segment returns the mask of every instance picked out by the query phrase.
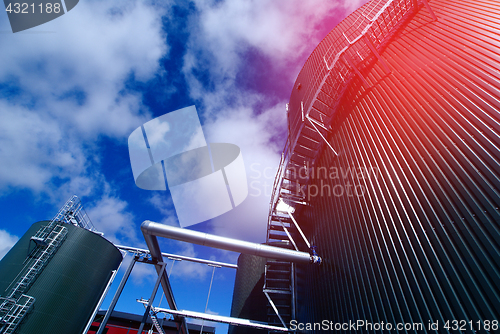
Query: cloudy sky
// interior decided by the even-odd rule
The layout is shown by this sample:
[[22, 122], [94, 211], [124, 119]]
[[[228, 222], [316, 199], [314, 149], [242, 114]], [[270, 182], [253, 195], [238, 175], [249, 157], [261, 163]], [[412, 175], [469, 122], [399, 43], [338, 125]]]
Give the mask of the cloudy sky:
[[[138, 226], [146, 219], [173, 225], [178, 223], [169, 191], [147, 191], [135, 187], [128, 154], [127, 139], [132, 131], [147, 121], [172, 111], [192, 105], [196, 106], [208, 142], [234, 143], [240, 147], [246, 169], [249, 188], [248, 198], [235, 209], [212, 220], [190, 227], [199, 230], [257, 242], [265, 242], [265, 227], [272, 183], [286, 137], [285, 107], [297, 74], [314, 47], [339, 21], [366, 0], [199, 0], [187, 1], [81, 0], [73, 10], [53, 21], [13, 35], [6, 13], [0, 14], [0, 171], [0, 258], [33, 223], [53, 217], [64, 202], [73, 194], [80, 197], [93, 224], [111, 241], [137, 247], [146, 247]], [[204, 265], [182, 263], [175, 266], [171, 276], [180, 308], [203, 311], [212, 270]], [[229, 315], [234, 271], [217, 269], [209, 307], [210, 312]], [[206, 249], [176, 242], [162, 241], [162, 251], [235, 263], [238, 254]], [[153, 281], [151, 269], [138, 266], [131, 283], [132, 291], [126, 294], [117, 309], [140, 312], [136, 305], [137, 290]], [[150, 295], [146, 287], [142, 298]]]

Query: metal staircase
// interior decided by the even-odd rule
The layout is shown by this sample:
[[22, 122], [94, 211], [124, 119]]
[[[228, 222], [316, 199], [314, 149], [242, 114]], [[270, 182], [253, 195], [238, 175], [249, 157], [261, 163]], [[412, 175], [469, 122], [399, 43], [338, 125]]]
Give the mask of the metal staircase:
[[153, 324], [159, 334], [164, 334], [163, 328], [161, 326], [155, 313], [151, 310], [150, 312], [150, 316]]
[[[55, 224], [51, 229], [49, 234], [43, 238], [39, 238], [39, 242], [28, 257], [25, 266], [18, 276], [20, 278], [17, 282], [8, 296], [8, 298], [17, 298], [20, 293], [26, 291], [31, 285], [63, 242], [67, 234], [67, 229], [60, 225]], [[37, 236], [44, 229], [46, 229], [46, 226], [38, 231]]]
[[31, 240], [46, 238], [49, 234], [52, 228], [59, 223], [65, 223], [80, 227], [93, 232], [97, 231], [88, 217], [83, 207], [79, 198], [74, 194], [63, 206], [56, 215], [46, 227], [37, 232], [37, 234]]
[[31, 239], [35, 241], [35, 247], [25, 261], [25, 265], [10, 286], [10, 290], [7, 296], [0, 305], [0, 317], [4, 323], [4, 327], [0, 332], [2, 334], [9, 334], [13, 332], [29, 311], [36, 298], [23, 294], [28, 290], [64, 240], [67, 234], [66, 228], [52, 221], [48, 225], [41, 228]]
[[[295, 302], [294, 279], [295, 272], [293, 263], [283, 261], [268, 259], [265, 266], [264, 283], [263, 291], [268, 300], [267, 311], [267, 322], [271, 325], [288, 327], [291, 320], [295, 319]], [[288, 249], [297, 249], [294, 238], [297, 234], [291, 218], [280, 213], [270, 216], [267, 234], [267, 244]], [[269, 331], [269, 333], [279, 333], [276, 331]]]
[[8, 334], [13, 333], [31, 309], [35, 301], [34, 297], [24, 294], [32, 285], [66, 238], [68, 232], [67, 228], [63, 226], [63, 223], [67, 223], [94, 231], [94, 229], [84, 210], [78, 197], [73, 195], [59, 211], [55, 217], [46, 225], [41, 227], [30, 239], [30, 247], [34, 242], [34, 247], [26, 258], [22, 269], [6, 290], [9, 291], [6, 297], [0, 297], [0, 334]]
[[358, 17], [350, 17], [348, 25], [342, 23], [330, 32], [309, 57], [299, 75], [286, 109], [288, 124], [288, 137], [282, 154], [279, 168], [275, 180], [271, 202], [270, 215], [274, 214], [277, 205], [280, 200], [293, 207], [306, 202], [311, 173], [318, 155], [325, 145], [337, 155], [334, 147], [328, 142], [327, 138], [332, 129], [331, 124], [346, 90], [354, 78], [358, 78], [366, 90], [372, 86], [363, 75], [363, 69], [374, 61], [380, 62], [386, 74], [392, 72], [380, 53], [404, 22], [411, 18], [421, 7], [425, 7], [433, 19], [437, 19], [427, 0], [373, 0], [365, 5], [363, 10], [357, 12]]
[[33, 297], [22, 294], [17, 300], [1, 298], [4, 300], [0, 306], [0, 314], [2, 314], [0, 321], [0, 333], [4, 334], [13, 333], [19, 324], [29, 312], [35, 300]]
[[[298, 212], [310, 200], [309, 185], [314, 176], [316, 158], [325, 145], [336, 155], [339, 155], [326, 139], [332, 130], [331, 124], [344, 95], [353, 80], [357, 78], [367, 91], [372, 86], [363, 75], [364, 69], [372, 63], [379, 61], [388, 76], [390, 70], [380, 53], [398, 29], [422, 7], [426, 8], [433, 20], [437, 19], [427, 0], [373, 0], [366, 4], [363, 10], [357, 12], [357, 17], [352, 16], [329, 33], [307, 60], [297, 79], [289, 103], [286, 107], [288, 126], [288, 137], [282, 153], [279, 168], [274, 182], [268, 217], [267, 243], [285, 248], [298, 248], [293, 240], [304, 240], [312, 256], [316, 255], [291, 213]], [[286, 326], [290, 319], [295, 319], [294, 264], [268, 261], [266, 267], [264, 291], [269, 301], [269, 307], [274, 313], [269, 312], [269, 321]]]

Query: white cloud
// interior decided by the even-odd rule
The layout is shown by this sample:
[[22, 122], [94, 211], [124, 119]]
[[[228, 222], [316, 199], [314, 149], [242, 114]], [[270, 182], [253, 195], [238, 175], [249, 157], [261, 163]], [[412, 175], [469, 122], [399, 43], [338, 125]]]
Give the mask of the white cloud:
[[176, 214], [173, 204], [172, 198], [165, 195], [156, 193], [148, 201], [163, 215], [163, 219], [159, 223], [178, 227], [179, 223]]
[[[208, 273], [211, 272], [212, 268], [205, 264], [203, 264], [184, 260], [182, 261], [176, 261], [172, 270], [171, 275], [172, 279], [176, 278], [185, 279], [187, 278], [197, 280], [202, 280], [207, 277]], [[174, 244], [176, 249], [175, 254], [177, 255], [181, 255], [195, 258], [199, 257], [197, 253], [194, 248], [193, 244], [183, 242], [173, 241], [169, 241]], [[170, 268], [171, 264], [170, 263], [168, 269], [170, 273]]]
[[205, 1], [194, 1], [200, 10], [199, 25], [200, 33], [195, 41], [199, 43], [203, 40], [208, 50], [218, 61], [217, 70], [234, 70], [233, 66], [241, 61], [242, 51], [248, 48], [255, 48], [274, 60], [292, 64], [308, 47], [312, 43], [316, 43], [317, 39], [316, 32], [325, 17], [331, 16], [333, 11], [340, 7], [338, 2], [333, 1], [313, 0], [308, 1], [292, 0], [281, 1], [269, 0], [256, 1], [232, 0], [214, 3]]
[[[72, 11], [42, 26], [18, 34], [4, 34], [0, 42], [0, 83], [12, 84], [14, 93], [0, 99], [0, 162], [0, 184], [2, 188], [11, 187], [27, 188], [36, 192], [53, 191], [53, 186], [87, 195], [103, 177], [95, 173], [98, 162], [95, 144], [102, 135], [122, 139], [148, 118], [148, 112], [142, 104], [140, 95], [125, 91], [125, 80], [133, 73], [137, 80], [146, 80], [152, 77], [159, 68], [159, 59], [168, 52], [160, 18], [166, 12], [161, 8], [154, 8], [143, 1], [108, 1], [82, 1]], [[53, 33], [36, 33], [39, 30]]]
[[370, 0], [344, 0], [343, 8], [344, 7], [346, 11], [346, 14], [349, 14], [360, 7], [364, 4], [368, 2]]
[[137, 80], [146, 80], [152, 76], [158, 68], [158, 61], [167, 51], [160, 20], [162, 12], [139, 1], [124, 2], [108, 0], [103, 2], [91, 1], [82, 2], [72, 11], [56, 20], [43, 25], [43, 29], [55, 31], [51, 34], [19, 34], [7, 35], [0, 43], [1, 48], [6, 51], [0, 55], [0, 63], [10, 65], [0, 67], [0, 80], [15, 78], [23, 90], [28, 94], [42, 100], [37, 102], [43, 111], [53, 116], [66, 127], [70, 126], [72, 131], [78, 131], [80, 136], [86, 137], [102, 134], [114, 136], [124, 136], [134, 127], [146, 120], [142, 115], [140, 96], [129, 94], [123, 95], [124, 81], [133, 72]]
[[0, 230], [0, 258], [1, 260], [4, 256], [18, 240], [19, 239], [17, 236], [9, 234], [8, 232], [4, 230]]
[[[250, 194], [241, 205], [229, 212], [212, 220], [212, 226], [215, 233], [246, 240], [264, 242], [267, 217], [274, 176], [278, 166], [286, 135], [286, 125], [285, 98], [276, 104], [275, 92], [263, 91], [248, 91], [238, 85], [239, 75], [249, 69], [256, 54], [269, 60], [269, 72], [280, 77], [269, 77], [269, 81], [286, 81], [291, 86], [305, 59], [330, 29], [357, 5], [366, 0], [332, 1], [313, 0], [309, 1], [289, 0], [285, 1], [265, 0], [248, 2], [243, 0], [209, 2], [195, 1], [198, 12], [190, 21], [191, 34], [184, 60], [183, 72], [190, 89], [189, 94], [199, 102], [198, 109], [203, 111], [204, 127], [208, 142], [227, 142], [239, 145], [246, 167]], [[206, 76], [198, 76], [202, 71]], [[266, 71], [265, 66], [258, 70]]]
[[134, 217], [131, 213], [127, 211], [127, 203], [120, 199], [111, 195], [103, 195], [96, 203], [89, 203], [86, 207], [87, 214], [97, 230], [104, 233], [104, 237], [113, 242], [113, 243], [132, 246], [140, 246], [138, 237], [137, 236], [137, 226], [134, 221]]
[[34, 113], [28, 109], [21, 106], [13, 106], [5, 101], [0, 100], [0, 144], [0, 161], [0, 185], [7, 186], [27, 187], [38, 191], [42, 190], [49, 180], [54, 176], [63, 177], [74, 171], [81, 171], [84, 167], [85, 159], [80, 148], [70, 141], [66, 141], [67, 138], [63, 138], [63, 132], [55, 120], [45, 115]]
[[[335, 24], [356, 8], [368, 0], [342, 0], [334, 1], [312, 0], [307, 1], [293, 0], [271, 0], [249, 1], [244, 0], [212, 1], [196, 0], [195, 3], [199, 14], [191, 19], [191, 34], [188, 51], [184, 60], [184, 70], [191, 88], [191, 96], [204, 99], [205, 92], [193, 72], [209, 68], [212, 75], [210, 79], [216, 90], [223, 88], [233, 90], [232, 84], [239, 72], [247, 67], [253, 51], [267, 57], [275, 70], [279, 70], [280, 80], [293, 83], [305, 59]], [[224, 87], [217, 87], [222, 83], [227, 85]]]
[[[283, 135], [286, 129], [284, 101], [264, 111], [259, 115], [253, 115], [252, 110], [246, 107], [222, 110], [204, 124], [204, 129], [208, 142], [216, 143], [225, 142], [236, 144], [240, 147], [245, 165], [249, 190], [249, 195], [243, 203], [229, 212], [212, 220], [213, 232], [221, 235], [258, 242], [264, 242], [267, 223], [267, 214], [274, 177], [279, 163], [282, 141], [276, 142], [275, 137]], [[159, 223], [175, 226], [179, 225], [171, 198], [157, 193], [152, 196], [149, 201], [164, 217]]]
[[284, 102], [262, 112], [260, 115], [255, 115], [247, 108], [242, 108], [227, 110], [218, 114], [217, 118], [210, 120], [206, 125], [208, 142], [227, 142], [236, 144], [240, 147], [245, 165], [249, 190], [249, 195], [242, 204], [226, 214], [214, 219], [212, 223], [214, 228], [214, 233], [249, 241], [264, 242], [266, 234], [268, 208], [275, 174], [280, 160], [280, 155], [284, 141], [275, 142], [275, 135], [284, 136], [286, 126]]

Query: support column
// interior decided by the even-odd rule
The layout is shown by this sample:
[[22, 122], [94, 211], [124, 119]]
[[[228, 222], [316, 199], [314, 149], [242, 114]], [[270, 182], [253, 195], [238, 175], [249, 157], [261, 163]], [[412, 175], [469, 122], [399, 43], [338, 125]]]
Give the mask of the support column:
[[131, 272], [136, 262], [139, 258], [136, 254], [132, 260], [128, 267], [126, 272], [123, 277], [117, 290], [106, 313], [104, 318], [102, 321], [96, 334], [102, 334], [111, 315], [121, 294]]
[[[142, 331], [149, 315], [149, 311], [151, 310], [151, 307], [155, 297], [162, 278], [162, 274], [160, 274], [159, 274], [157, 279], [153, 290], [144, 314], [139, 328], [138, 330], [138, 334], [142, 334]], [[164, 262], [162, 263], [157, 263], [162, 266], [161, 267], [161, 273], [163, 273], [165, 270], [166, 263]]]

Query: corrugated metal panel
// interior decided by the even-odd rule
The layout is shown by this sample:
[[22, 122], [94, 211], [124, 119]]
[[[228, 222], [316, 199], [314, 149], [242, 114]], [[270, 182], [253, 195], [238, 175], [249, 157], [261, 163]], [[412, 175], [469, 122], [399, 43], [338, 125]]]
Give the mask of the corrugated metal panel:
[[[267, 322], [267, 314], [265, 305], [267, 301], [262, 289], [264, 285], [264, 274], [266, 262], [266, 258], [245, 254], [241, 254], [238, 259], [238, 267], [236, 275], [231, 310], [231, 317]], [[266, 333], [267, 331], [249, 327], [229, 325], [228, 334]]]
[[424, 6], [380, 52], [392, 71], [388, 75], [380, 61], [368, 60], [362, 74], [371, 87], [365, 87], [359, 78], [355, 76], [345, 93], [331, 123], [333, 129], [328, 138], [338, 157], [327, 147], [322, 149], [315, 170], [326, 166], [329, 175], [312, 178], [306, 191], [310, 204], [302, 211], [301, 219], [325, 263], [320, 268], [309, 268], [301, 274], [306, 283], [299, 286], [299, 320], [304, 321], [319, 321], [326, 319], [338, 322], [361, 319], [376, 322], [419, 322], [427, 326], [429, 320], [440, 320], [440, 332], [446, 332], [441, 325], [448, 320], [500, 320], [500, 137], [500, 4], [496, 1], [460, 1], [434, 0], [429, 3], [439, 20], [434, 21]]
[[[15, 333], [81, 333], [95, 308], [102, 293], [112, 273], [119, 265], [122, 259], [122, 255], [110, 242], [98, 235], [87, 230], [68, 224], [63, 224], [68, 230], [68, 234], [65, 240], [33, 284], [26, 293], [36, 299], [32, 310], [21, 324]], [[23, 266], [23, 262], [29, 253], [29, 247], [33, 248], [33, 243], [30, 244], [30, 237], [38, 231], [42, 225], [50, 222], [44, 221], [35, 223], [0, 262], [0, 294], [4, 294], [7, 287], [15, 278]]]

